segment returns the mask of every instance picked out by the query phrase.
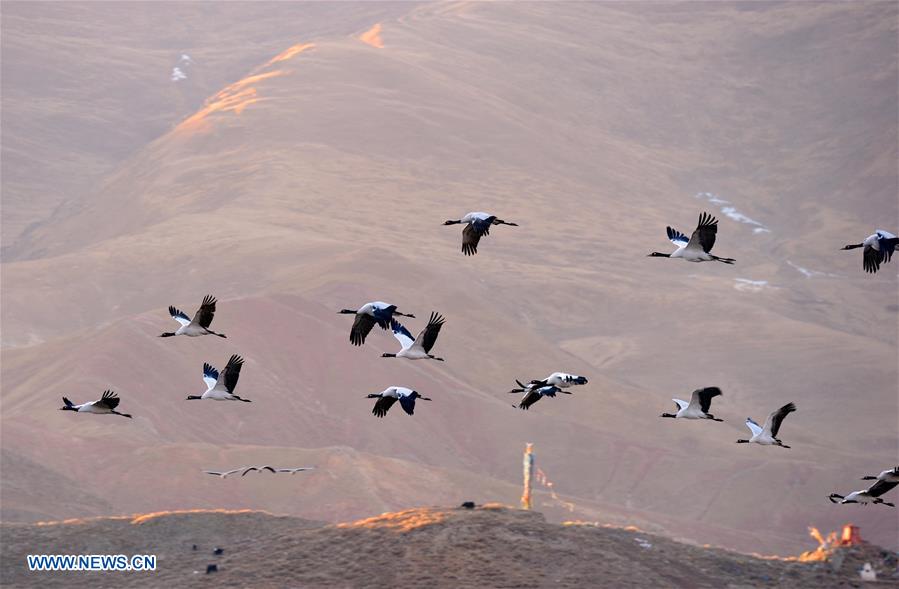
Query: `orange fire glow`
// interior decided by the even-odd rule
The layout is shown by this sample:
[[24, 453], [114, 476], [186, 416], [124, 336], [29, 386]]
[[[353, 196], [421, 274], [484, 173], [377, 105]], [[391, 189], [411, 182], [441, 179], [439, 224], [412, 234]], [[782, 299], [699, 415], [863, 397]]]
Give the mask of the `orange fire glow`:
[[378, 48], [383, 48], [384, 46], [383, 41], [380, 35], [382, 28], [381, 24], [377, 23], [370, 29], [358, 37], [359, 40], [371, 46]]
[[288, 48], [277, 55], [242, 79], [229, 85], [205, 101], [203, 108], [184, 120], [176, 127], [176, 131], [182, 131], [205, 129], [209, 119], [209, 115], [219, 112], [231, 112], [240, 115], [247, 106], [267, 99], [259, 97], [255, 84], [271, 78], [287, 75], [288, 71], [281, 69], [261, 72], [276, 63], [283, 62], [290, 59], [296, 55], [315, 47], [314, 43], [299, 43]]
[[257, 96], [257, 89], [249, 85], [268, 79], [286, 74], [283, 70], [274, 70], [274, 71], [251, 75], [231, 84], [210, 98], [206, 100], [204, 107], [178, 125], [177, 130], [185, 130], [198, 128], [210, 114], [217, 112], [226, 112], [230, 111], [239, 114], [249, 105], [264, 100]]
[[554, 489], [554, 484], [541, 469], [537, 468], [536, 481], [542, 486], [548, 489], [550, 494], [551, 498], [560, 504], [570, 512], [573, 512], [576, 506], [571, 502], [565, 501], [558, 496]]
[[378, 516], [364, 519], [353, 522], [337, 524], [336, 528], [383, 528], [390, 529], [400, 532], [407, 532], [419, 528], [439, 523], [445, 520], [446, 516], [445, 512], [424, 508], [417, 508], [391, 513], [384, 513]]
[[268, 512], [260, 510], [246, 509], [204, 509], [190, 509], [154, 512], [145, 514], [135, 515], [130, 523], [134, 525], [139, 525], [151, 520], [161, 517], [173, 515], [192, 514], [202, 513], [207, 514], [233, 514], [256, 513], [262, 513], [268, 515], [273, 515]]
[[861, 543], [861, 539], [858, 534], [858, 528], [847, 523], [840, 532], [832, 531], [826, 537], [815, 527], [808, 527], [809, 535], [817, 541], [819, 545], [814, 550], [806, 551], [796, 557], [784, 557], [753, 554], [753, 556], [768, 560], [774, 560], [808, 562], [818, 562], [827, 561], [839, 547]]
[[314, 43], [308, 43], [304, 44], [300, 43], [293, 46], [285, 50], [273, 58], [262, 67], [267, 67], [278, 62], [287, 60], [298, 54], [315, 47]]
[[173, 515], [204, 513], [229, 514], [256, 513], [260, 513], [268, 515], [273, 515], [268, 512], [262, 510], [244, 509], [238, 509], [234, 510], [226, 509], [200, 509], [191, 509], [164, 511], [155, 512], [143, 514], [138, 514], [115, 516], [101, 516], [86, 518], [74, 518], [62, 520], [36, 522], [34, 525], [39, 526], [68, 525], [82, 525], [90, 522], [112, 520], [130, 520], [130, 524], [139, 525], [156, 518]]

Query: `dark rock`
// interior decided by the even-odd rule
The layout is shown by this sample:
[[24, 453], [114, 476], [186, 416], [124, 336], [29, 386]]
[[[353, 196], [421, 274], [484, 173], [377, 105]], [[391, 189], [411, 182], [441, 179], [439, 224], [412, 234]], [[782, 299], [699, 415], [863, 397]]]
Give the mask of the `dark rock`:
[[206, 574], [208, 574], [213, 573], [218, 571], [218, 569], [217, 564], [209, 564], [207, 565]]

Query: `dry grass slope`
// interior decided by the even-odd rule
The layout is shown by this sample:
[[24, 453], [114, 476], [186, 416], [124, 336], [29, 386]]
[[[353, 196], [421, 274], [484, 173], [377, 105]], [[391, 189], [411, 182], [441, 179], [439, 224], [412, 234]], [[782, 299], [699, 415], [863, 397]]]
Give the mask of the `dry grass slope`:
[[[722, 550], [685, 545], [644, 532], [587, 526], [550, 524], [539, 514], [489, 505], [474, 509], [416, 508], [344, 524], [324, 526], [304, 520], [254, 513], [223, 513], [163, 514], [141, 518], [106, 519], [44, 525], [2, 525], [4, 569], [0, 581], [6, 587], [139, 587], [160, 586], [197, 587], [448, 587], [582, 587], [661, 588], [846, 587], [858, 579], [856, 569], [865, 561], [872, 562], [883, 579], [896, 573], [896, 558], [870, 545], [845, 549], [843, 565], [836, 571], [826, 563], [802, 563], [752, 557]], [[156, 573], [29, 573], [23, 570], [24, 555], [38, 550], [53, 553], [155, 553], [159, 557]], [[206, 576], [206, 564], [215, 562], [220, 572]], [[221, 557], [212, 556], [214, 546], [226, 549]]]

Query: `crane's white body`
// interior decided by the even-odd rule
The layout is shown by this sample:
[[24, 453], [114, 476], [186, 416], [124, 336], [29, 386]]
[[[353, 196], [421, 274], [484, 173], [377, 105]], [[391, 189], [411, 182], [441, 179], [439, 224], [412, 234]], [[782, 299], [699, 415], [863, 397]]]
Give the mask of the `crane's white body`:
[[176, 336], [181, 335], [192, 337], [202, 336], [210, 334], [210, 330], [201, 326], [187, 318], [179, 316], [172, 317], [182, 325], [174, 332]]
[[397, 358], [405, 358], [414, 360], [421, 359], [430, 359], [430, 354], [423, 348], [422, 341], [424, 332], [420, 333], [418, 337], [414, 340], [409, 336], [408, 332], [400, 331], [394, 329], [393, 333], [396, 339], [400, 342], [402, 349], [396, 355]]
[[842, 504], [855, 502], [861, 504], [876, 503], [880, 503], [883, 501], [881, 498], [872, 496], [868, 493], [868, 489], [861, 490], [850, 493], [838, 502]]
[[881, 251], [881, 240], [893, 239], [897, 236], [884, 230], [876, 230], [875, 233], [866, 238], [862, 244], [866, 247], [870, 247], [877, 251]]
[[572, 374], [560, 372], [555, 372], [541, 381], [549, 385], [561, 388], [567, 388], [572, 386], [586, 384], [588, 380], [584, 377]]
[[219, 378], [218, 371], [212, 372], [204, 372], [203, 380], [207, 387], [206, 391], [201, 395], [201, 399], [205, 400], [207, 399], [224, 401], [231, 400], [237, 400], [235, 396], [226, 389], [223, 379]]
[[97, 414], [110, 414], [114, 410], [99, 402], [99, 400], [94, 401], [88, 402], [82, 404], [74, 405], [74, 411]]
[[234, 394], [244, 360], [235, 354], [231, 357], [223, 370], [219, 371], [209, 363], [204, 363], [203, 370], [203, 380], [207, 388], [203, 394], [198, 396], [188, 396], [187, 400], [207, 400], [252, 402]]
[[428, 324], [419, 333], [414, 339], [410, 331], [396, 320], [391, 320], [390, 327], [394, 336], [400, 343], [402, 349], [395, 354], [384, 353], [384, 357], [406, 358], [411, 360], [426, 359], [432, 359], [440, 361], [444, 360], [429, 353], [435, 343], [445, 319], [437, 313], [432, 311]]
[[357, 314], [369, 315], [370, 316], [377, 319], [381, 319], [385, 318], [385, 312], [390, 310], [387, 314], [386, 319], [389, 320], [393, 309], [397, 308], [395, 306], [382, 301], [374, 301], [367, 303], [357, 310]]
[[899, 483], [899, 466], [895, 467], [895, 468], [883, 471], [875, 476], [869, 476], [863, 477], [863, 480], [874, 480], [881, 481], [889, 483]]
[[483, 222], [494, 216], [484, 212], [470, 212], [460, 219], [462, 223], [474, 223], [479, 221]]
[[675, 415], [676, 418], [691, 419], [708, 419], [708, 415], [702, 411], [699, 403], [689, 402], [674, 398], [673, 401], [678, 405], [680, 409]]
[[755, 443], [763, 445], [777, 445], [777, 442], [770, 432], [770, 426], [767, 421], [764, 428], [760, 426], [750, 418], [747, 418], [746, 424], [753, 434], [749, 440], [749, 443]]
[[390, 397], [395, 398], [398, 400], [407, 397], [411, 396], [413, 390], [409, 388], [403, 387], [391, 386], [386, 389], [379, 394], [380, 397]]
[[677, 233], [677, 235], [670, 238], [670, 241], [677, 246], [677, 250], [670, 254], [669, 258], [677, 258], [692, 262], [713, 261], [713, 256], [703, 250], [698, 240], [691, 240], [681, 233]]
[[431, 399], [420, 395], [417, 391], [404, 387], [391, 386], [380, 393], [367, 394], [367, 398], [378, 398], [372, 410], [372, 414], [380, 418], [385, 417], [394, 403], [398, 401], [403, 411], [410, 416], [414, 414], [415, 404], [416, 399], [420, 399], [424, 401], [430, 401]]

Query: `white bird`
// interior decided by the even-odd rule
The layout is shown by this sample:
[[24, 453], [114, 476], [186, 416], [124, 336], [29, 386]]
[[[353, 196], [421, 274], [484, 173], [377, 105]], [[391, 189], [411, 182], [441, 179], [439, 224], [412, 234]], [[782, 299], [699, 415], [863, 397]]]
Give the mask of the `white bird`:
[[866, 505], [870, 503], [875, 504], [882, 504], [892, 507], [896, 506], [892, 503], [884, 501], [881, 496], [895, 487], [899, 484], [899, 480], [895, 481], [878, 480], [868, 489], [856, 491], [844, 496], [834, 493], [828, 496], [831, 502], [840, 504], [857, 503]]
[[753, 435], [750, 439], [738, 439], [736, 443], [757, 443], [763, 445], [776, 445], [785, 448], [791, 448], [782, 443], [777, 437], [778, 432], [782, 422], [787, 415], [797, 409], [792, 402], [783, 406], [769, 415], [763, 427], [761, 427], [754, 421], [750, 418], [747, 418], [746, 423]]
[[227, 478], [228, 476], [243, 470], [243, 467], [231, 470], [222, 472], [223, 471], [219, 471], [203, 470], [204, 473], [220, 477], [221, 478]]
[[899, 465], [891, 469], [883, 471], [875, 476], [870, 475], [862, 477], [861, 480], [874, 480], [883, 481], [891, 483], [899, 483]]
[[350, 340], [353, 345], [361, 346], [375, 324], [387, 330], [394, 315], [415, 318], [415, 315], [402, 313], [397, 310], [397, 306], [380, 301], [373, 301], [365, 304], [357, 310], [343, 309], [337, 314], [354, 314], [355, 318], [350, 335]]
[[204, 362], [203, 373], [203, 379], [208, 389], [201, 396], [189, 395], [186, 400], [210, 399], [215, 400], [233, 400], [247, 402], [252, 402], [248, 399], [244, 399], [232, 393], [236, 387], [244, 361], [239, 355], [232, 355], [225, 368], [221, 373], [210, 364]]
[[301, 472], [314, 469], [316, 467], [297, 467], [295, 468], [278, 468], [276, 472], [283, 473], [289, 473], [292, 475]]
[[466, 255], [473, 255], [477, 253], [477, 248], [479, 240], [484, 236], [489, 235], [489, 230], [492, 225], [501, 225], [518, 226], [517, 223], [507, 222], [485, 212], [471, 212], [458, 220], [447, 220], [443, 225], [466, 224], [463, 230], [462, 252]]
[[720, 388], [716, 387], [706, 387], [706, 388], [694, 390], [689, 403], [679, 399], [672, 399], [676, 404], [679, 410], [675, 413], [663, 413], [660, 417], [671, 418], [698, 419], [708, 419], [721, 422], [722, 419], [715, 418], [712, 414], [708, 413], [712, 398], [722, 395]]
[[174, 332], [166, 332], [161, 334], [160, 337], [168, 337], [182, 335], [193, 337], [207, 335], [214, 335], [225, 338], [224, 334], [217, 333], [209, 329], [216, 309], [216, 298], [207, 294], [192, 320], [184, 313], [173, 306], [169, 306], [169, 310], [171, 317], [180, 323], [181, 327]]
[[391, 320], [391, 328], [394, 335], [402, 347], [401, 351], [395, 354], [383, 352], [382, 357], [391, 357], [413, 359], [432, 359], [441, 361], [445, 360], [429, 353], [435, 343], [445, 319], [436, 312], [432, 312], [427, 325], [414, 340], [409, 331], [401, 324], [395, 320]]
[[557, 386], [551, 385], [529, 384], [526, 385], [516, 379], [516, 382], [520, 388], [509, 391], [510, 394], [521, 393], [525, 393], [516, 407], [523, 410], [527, 410], [535, 403], [545, 396], [554, 398], [557, 393], [572, 394], [571, 392], [564, 390]]
[[848, 250], [863, 247], [863, 267], [866, 273], [876, 273], [880, 267], [881, 263], [889, 262], [899, 242], [899, 238], [895, 235], [883, 230], [877, 230], [875, 233], [867, 237], [862, 243], [846, 245], [841, 250]]
[[724, 258], [713, 255], [710, 252], [715, 243], [717, 230], [717, 219], [707, 213], [702, 212], [697, 227], [688, 241], [687, 236], [670, 226], [666, 228], [669, 240], [677, 246], [677, 250], [671, 254], [656, 252], [652, 252], [649, 257], [679, 258], [692, 262], [717, 261], [729, 264], [733, 264], [735, 260], [731, 258]]
[[539, 385], [544, 386], [549, 385], [561, 388], [567, 388], [576, 385], [584, 385], [588, 383], [588, 381], [586, 377], [560, 372], [555, 372], [541, 380], [531, 380], [530, 385]]
[[366, 398], [378, 398], [371, 413], [380, 418], [384, 417], [392, 405], [398, 400], [402, 408], [409, 416], [414, 414], [415, 401], [417, 398], [426, 401], [431, 401], [431, 399], [420, 395], [417, 391], [403, 387], [392, 386], [379, 393], [368, 394]]
[[110, 390], [105, 390], [99, 400], [92, 401], [77, 405], [72, 403], [68, 398], [62, 397], [65, 405], [59, 409], [62, 410], [98, 414], [111, 414], [118, 415], [132, 419], [132, 415], [118, 412], [114, 409], [119, 405], [120, 400], [116, 393]]

